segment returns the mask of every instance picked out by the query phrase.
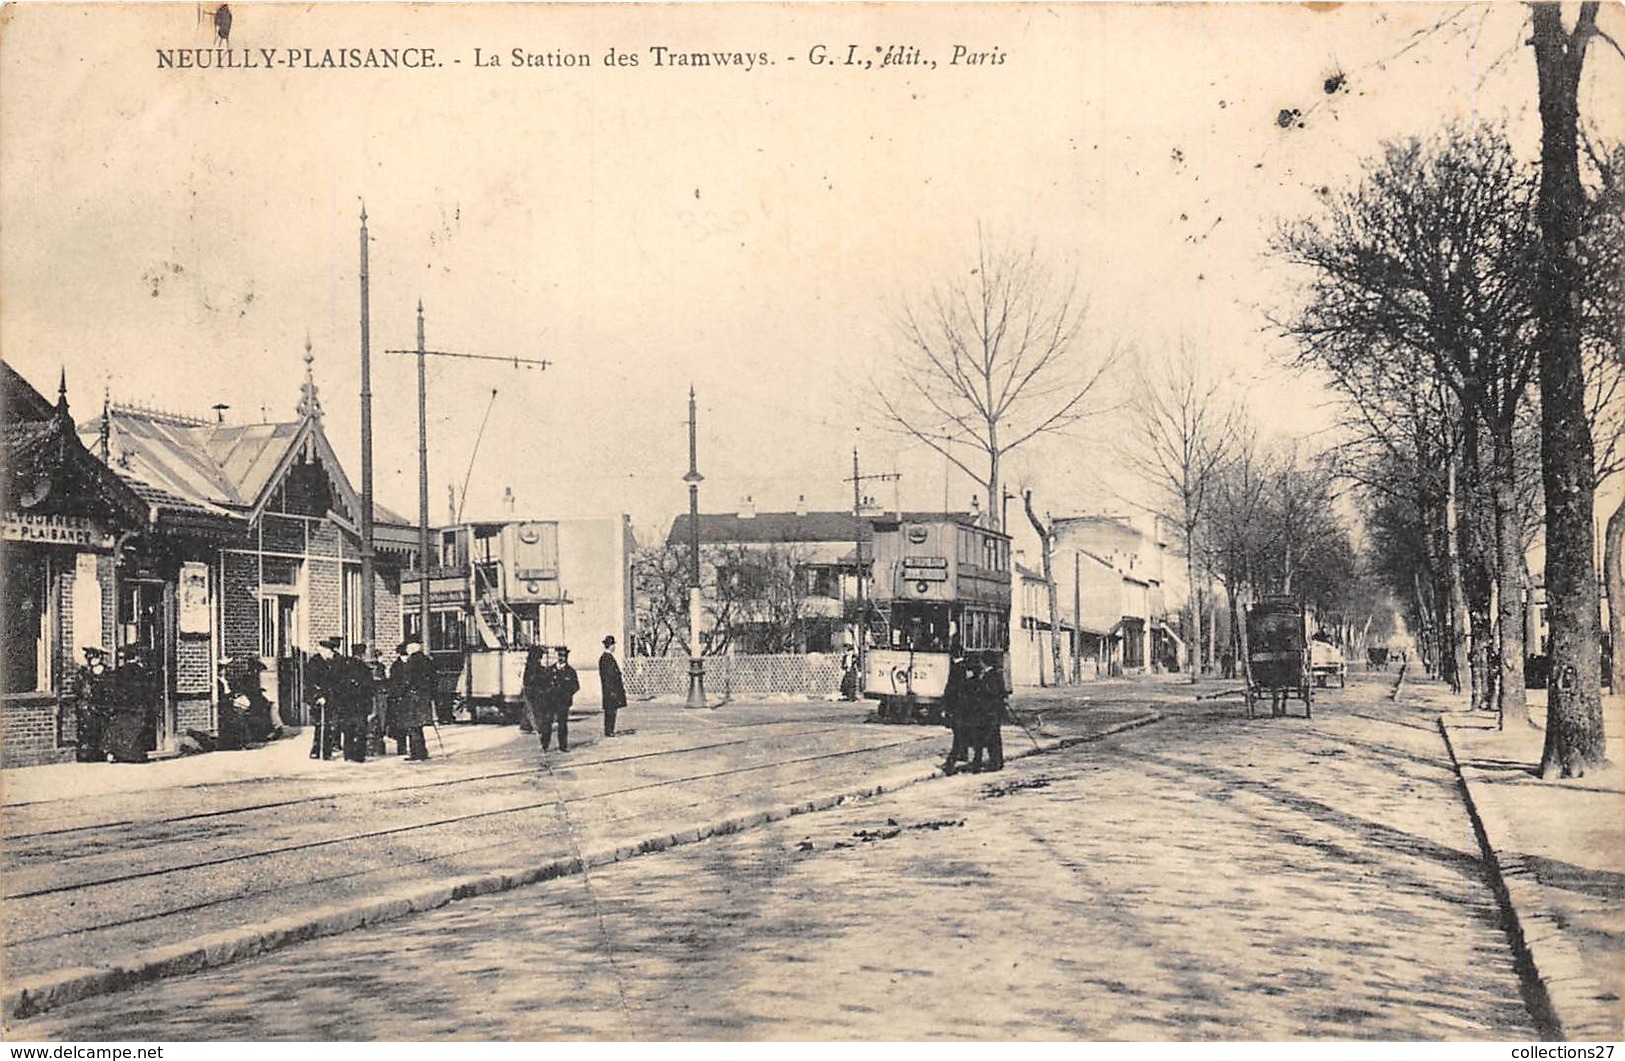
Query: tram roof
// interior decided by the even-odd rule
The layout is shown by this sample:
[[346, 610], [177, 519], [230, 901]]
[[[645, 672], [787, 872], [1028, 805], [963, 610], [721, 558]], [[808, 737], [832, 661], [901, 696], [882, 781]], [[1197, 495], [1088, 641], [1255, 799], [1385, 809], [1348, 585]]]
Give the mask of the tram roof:
[[[698, 529], [701, 544], [761, 544], [871, 541], [876, 524], [897, 524], [898, 516], [891, 513], [866, 515], [856, 522], [851, 512], [835, 511], [809, 511], [805, 512], [764, 512], [743, 516], [736, 512], [699, 515]], [[901, 514], [903, 522], [942, 522], [971, 523], [974, 518], [971, 513], [906, 512]], [[668, 544], [681, 544], [689, 541], [689, 516], [685, 512], [674, 519], [666, 540]]]

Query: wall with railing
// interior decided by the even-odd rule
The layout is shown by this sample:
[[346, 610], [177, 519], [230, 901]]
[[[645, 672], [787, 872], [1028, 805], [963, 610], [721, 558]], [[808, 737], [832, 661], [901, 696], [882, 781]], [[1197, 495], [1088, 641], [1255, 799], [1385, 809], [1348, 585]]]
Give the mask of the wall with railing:
[[[757, 697], [785, 695], [828, 696], [838, 693], [841, 679], [839, 654], [782, 654], [778, 655], [726, 655], [705, 658], [705, 686], [708, 697], [745, 700]], [[668, 657], [634, 657], [626, 661], [624, 672], [628, 694], [632, 697], [683, 696], [688, 692], [688, 658]]]

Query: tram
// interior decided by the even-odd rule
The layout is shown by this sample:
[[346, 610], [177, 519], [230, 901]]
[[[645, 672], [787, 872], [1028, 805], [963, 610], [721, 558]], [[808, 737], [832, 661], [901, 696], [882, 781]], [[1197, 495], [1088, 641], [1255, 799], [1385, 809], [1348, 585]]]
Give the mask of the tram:
[[[523, 708], [522, 677], [529, 646], [565, 644], [565, 618], [571, 601], [559, 578], [559, 525], [557, 521], [477, 522], [435, 530], [438, 563], [430, 571], [430, 628], [427, 648], [436, 664], [443, 696], [475, 719], [483, 708], [492, 709], [505, 721], [517, 720]], [[419, 637], [419, 587], [415, 571], [402, 578], [403, 623], [408, 641]]]
[[926, 520], [879, 520], [874, 523], [873, 603], [882, 620], [870, 630], [864, 668], [864, 695], [880, 702], [881, 717], [899, 720], [939, 715], [947, 681], [951, 650], [956, 640], [968, 655], [998, 660], [1008, 692], [1010, 687], [1009, 632], [1012, 587], [1010, 537], [963, 516]]

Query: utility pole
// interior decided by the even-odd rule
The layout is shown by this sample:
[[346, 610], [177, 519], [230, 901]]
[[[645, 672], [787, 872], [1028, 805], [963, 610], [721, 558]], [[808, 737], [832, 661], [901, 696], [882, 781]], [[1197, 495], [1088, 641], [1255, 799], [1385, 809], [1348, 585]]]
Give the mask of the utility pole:
[[[866, 609], [864, 591], [865, 565], [863, 553], [863, 526], [861, 484], [868, 481], [883, 481], [898, 482], [902, 478], [900, 473], [878, 473], [865, 476], [860, 473], [859, 452], [855, 445], [853, 451], [853, 471], [849, 480], [853, 485], [853, 509], [856, 570], [857, 638], [857, 656], [860, 675], [866, 673]], [[899, 503], [898, 520], [902, 516]]]
[[419, 461], [419, 615], [421, 643], [426, 654], [430, 651], [430, 542], [428, 454], [426, 428], [426, 358], [430, 356], [509, 363], [516, 367], [537, 367], [544, 370], [551, 365], [549, 361], [515, 357], [500, 357], [456, 352], [427, 350], [425, 345], [424, 309], [420, 298], [417, 308], [417, 344], [415, 349], [393, 349], [384, 351], [389, 354], [414, 355], [417, 360]]
[[686, 706], [693, 708], [707, 707], [704, 686], [704, 666], [700, 643], [700, 621], [702, 604], [698, 502], [698, 484], [704, 479], [697, 469], [697, 412], [695, 391], [691, 384], [689, 403], [689, 436], [690, 468], [683, 480], [688, 483], [690, 512], [690, 627], [689, 685]]
[[369, 247], [367, 216], [363, 203], [360, 216], [360, 294], [361, 424], [362, 446], [361, 578], [362, 584], [361, 609], [362, 639], [370, 651], [376, 648], [375, 589], [375, 548], [373, 522], [374, 514], [370, 366]]

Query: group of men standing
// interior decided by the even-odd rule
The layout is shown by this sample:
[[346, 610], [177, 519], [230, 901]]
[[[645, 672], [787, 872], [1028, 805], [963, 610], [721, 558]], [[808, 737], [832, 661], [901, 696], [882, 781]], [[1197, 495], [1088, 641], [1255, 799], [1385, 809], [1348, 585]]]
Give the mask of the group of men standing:
[[522, 690], [526, 707], [526, 721], [537, 734], [543, 751], [550, 750], [553, 732], [556, 726], [559, 751], [568, 752], [568, 719], [574, 696], [580, 687], [578, 675], [570, 663], [568, 646], [559, 646], [553, 650], [554, 657], [549, 661], [545, 646], [535, 645], [528, 650], [522, 681]]
[[394, 740], [396, 754], [418, 762], [429, 758], [423, 727], [435, 723], [436, 672], [433, 661], [418, 642], [403, 642], [397, 646], [395, 663], [386, 670], [375, 654], [369, 659], [365, 645], [353, 645], [348, 656], [342, 654], [343, 640], [333, 636], [318, 643], [325, 652], [306, 661], [305, 686], [315, 728], [310, 757], [329, 760], [339, 750], [347, 761], [364, 762], [370, 750], [383, 755], [385, 738]]
[[943, 769], [945, 774], [954, 774], [966, 760], [970, 772], [995, 771], [1003, 768], [1002, 723], [1007, 697], [999, 653], [966, 653], [956, 641], [950, 652], [950, 669], [946, 681], [943, 704], [945, 717], [953, 732], [953, 742]]
[[[555, 647], [550, 661], [546, 646], [535, 645], [528, 651], [522, 682], [525, 709], [524, 728], [534, 729], [544, 752], [551, 749], [553, 731], [557, 731], [558, 747], [561, 752], [569, 750], [568, 721], [574, 697], [580, 688], [579, 677], [569, 661], [570, 651], [567, 646]], [[617, 713], [628, 704], [623, 677], [614, 653], [616, 639], [611, 634], [603, 639], [603, 651], [598, 664], [603, 710], [603, 730], [605, 737], [615, 737]]]

